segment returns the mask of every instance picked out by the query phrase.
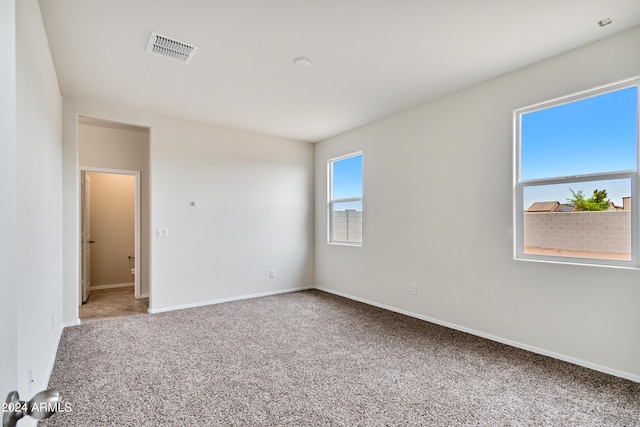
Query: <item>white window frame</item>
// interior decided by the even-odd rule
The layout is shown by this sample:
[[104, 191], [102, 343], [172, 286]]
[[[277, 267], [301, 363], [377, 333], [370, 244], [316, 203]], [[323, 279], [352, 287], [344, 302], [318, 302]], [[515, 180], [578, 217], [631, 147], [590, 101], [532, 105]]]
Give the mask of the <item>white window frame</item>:
[[[514, 155], [514, 222], [515, 226], [514, 251], [515, 259], [522, 260], [620, 267], [639, 267], [640, 256], [639, 252], [640, 246], [639, 228], [640, 224], [640, 181], [638, 169], [640, 164], [640, 158], [636, 159], [636, 170], [631, 170], [545, 178], [526, 180], [521, 180], [521, 118], [524, 114], [575, 102], [585, 99], [635, 86], [638, 91], [638, 99], [640, 104], [640, 77], [631, 79], [585, 91], [568, 96], [526, 107], [514, 111], [514, 142], [515, 146]], [[595, 181], [613, 180], [616, 179], [629, 179], [631, 184], [631, 261], [559, 256], [524, 254], [524, 190], [528, 187]], [[640, 132], [637, 128], [636, 141], [636, 154], [640, 157]], [[640, 106], [637, 106], [638, 120], [638, 128], [640, 128]]]
[[[363, 199], [364, 193], [364, 156], [362, 150], [334, 158], [328, 160], [327, 165], [327, 174], [328, 178], [327, 183], [327, 210], [328, 226], [327, 235], [328, 243], [338, 245], [361, 247], [363, 246], [364, 238], [364, 203]], [[357, 156], [362, 156], [362, 170], [363, 180], [361, 197], [344, 198], [340, 199], [332, 199], [333, 191], [333, 166], [335, 162]], [[362, 231], [363, 237], [361, 242], [342, 241], [334, 239], [333, 208], [336, 203], [356, 202], [360, 201], [362, 205], [363, 218]]]

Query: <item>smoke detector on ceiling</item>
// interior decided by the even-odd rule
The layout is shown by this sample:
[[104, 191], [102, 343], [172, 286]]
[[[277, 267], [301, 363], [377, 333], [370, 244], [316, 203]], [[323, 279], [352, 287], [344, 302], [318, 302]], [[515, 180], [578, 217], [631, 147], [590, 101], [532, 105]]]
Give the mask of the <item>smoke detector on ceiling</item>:
[[146, 51], [154, 54], [175, 60], [186, 64], [191, 60], [198, 48], [197, 46], [170, 38], [155, 32], [152, 32], [147, 45]]
[[610, 18], [606, 18], [599, 21], [598, 22], [599, 26], [602, 27], [603, 27], [612, 23], [612, 19]]

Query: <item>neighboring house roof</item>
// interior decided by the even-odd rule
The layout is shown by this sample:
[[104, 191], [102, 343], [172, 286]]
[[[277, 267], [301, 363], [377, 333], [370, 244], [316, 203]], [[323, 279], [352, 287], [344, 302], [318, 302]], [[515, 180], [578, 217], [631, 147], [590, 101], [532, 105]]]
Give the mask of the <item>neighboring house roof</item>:
[[[608, 210], [624, 210], [624, 206], [620, 206], [616, 205], [611, 201], [609, 200], [608, 206]], [[624, 199], [623, 202], [624, 204]]]
[[556, 212], [560, 211], [561, 207], [560, 203], [557, 201], [548, 201], [546, 202], [534, 202], [527, 210], [527, 212]]

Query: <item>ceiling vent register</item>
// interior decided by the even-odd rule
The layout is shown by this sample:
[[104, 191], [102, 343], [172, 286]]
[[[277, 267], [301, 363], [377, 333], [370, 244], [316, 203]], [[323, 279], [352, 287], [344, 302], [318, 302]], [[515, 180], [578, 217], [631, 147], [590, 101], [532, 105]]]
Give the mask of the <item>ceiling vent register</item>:
[[155, 32], [152, 32], [147, 45], [146, 51], [154, 54], [175, 60], [186, 64], [190, 62], [198, 48], [196, 46], [161, 35]]

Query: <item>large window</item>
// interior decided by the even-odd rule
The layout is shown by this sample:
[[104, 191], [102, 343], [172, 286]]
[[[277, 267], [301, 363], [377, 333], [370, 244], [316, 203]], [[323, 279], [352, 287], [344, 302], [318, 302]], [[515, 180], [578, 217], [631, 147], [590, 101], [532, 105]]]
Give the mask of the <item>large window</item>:
[[343, 244], [361, 246], [363, 241], [363, 196], [362, 173], [363, 157], [361, 152], [330, 160], [328, 164], [328, 192], [329, 198], [328, 202], [329, 222], [329, 242]]
[[586, 263], [608, 265], [638, 266], [638, 81], [637, 79], [515, 111], [516, 137], [515, 196], [516, 236], [516, 258]]

